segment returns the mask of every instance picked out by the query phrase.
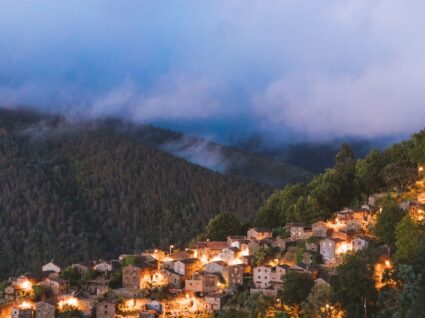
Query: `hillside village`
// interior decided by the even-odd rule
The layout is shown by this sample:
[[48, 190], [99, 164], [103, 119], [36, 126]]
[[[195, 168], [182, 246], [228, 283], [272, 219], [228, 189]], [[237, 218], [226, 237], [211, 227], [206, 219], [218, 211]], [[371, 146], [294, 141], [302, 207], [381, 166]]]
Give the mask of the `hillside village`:
[[[371, 231], [382, 208], [377, 204], [384, 194], [370, 195], [367, 203], [358, 208], [351, 209], [347, 208], [335, 213], [333, 218], [309, 224], [289, 223], [277, 232], [262, 228], [251, 227], [244, 236], [228, 236], [226, 241], [198, 241], [185, 248], [170, 246], [168, 250], [148, 250], [132, 255], [121, 255], [117, 260], [101, 260], [90, 263], [61, 264], [59, 260], [53, 260], [41, 267], [39, 273], [24, 273], [18, 277], [10, 277], [0, 296], [0, 318], [45, 318], [64, 317], [94, 317], [98, 318], [131, 317], [149, 318], [158, 317], [209, 317], [223, 309], [231, 295], [238, 290], [249, 290], [249, 294], [262, 294], [272, 300], [269, 315], [281, 306], [278, 294], [283, 288], [285, 275], [292, 272], [305, 273], [313, 279], [316, 286], [331, 284], [337, 268], [346, 254], [355, 253], [364, 249], [376, 241]], [[425, 192], [418, 192], [416, 200], [403, 201], [399, 205], [416, 220], [421, 222], [425, 216], [422, 206], [425, 202]], [[380, 246], [380, 257], [375, 265], [375, 283], [377, 288], [383, 288], [381, 280], [385, 270], [392, 267], [389, 248]]]

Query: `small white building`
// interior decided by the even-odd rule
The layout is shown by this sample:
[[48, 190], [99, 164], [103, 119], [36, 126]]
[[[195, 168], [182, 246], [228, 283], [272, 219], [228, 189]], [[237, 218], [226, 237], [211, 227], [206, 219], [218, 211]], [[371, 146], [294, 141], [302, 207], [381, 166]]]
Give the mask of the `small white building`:
[[59, 273], [61, 272], [61, 268], [53, 262], [53, 259], [52, 261], [42, 266], [42, 272], [54, 272]]
[[368, 247], [370, 240], [369, 238], [365, 237], [357, 237], [353, 239], [352, 243], [352, 247], [355, 252], [362, 250]]
[[351, 245], [347, 243], [343, 240], [336, 238], [326, 238], [320, 241], [320, 254], [322, 255], [323, 261], [327, 262], [331, 262], [335, 261], [337, 256], [340, 254], [344, 253], [351, 249]]
[[253, 278], [254, 284], [256, 289], [265, 289], [274, 287], [276, 289], [280, 289], [283, 282], [282, 278], [287, 272], [289, 267], [285, 265], [278, 265], [274, 267], [268, 266], [263, 266], [255, 267], [253, 271]]
[[103, 273], [111, 272], [112, 270], [112, 264], [109, 264], [111, 263], [105, 261], [101, 261], [93, 266], [93, 269], [98, 272], [105, 272]]
[[257, 289], [265, 289], [271, 287], [271, 273], [272, 267], [270, 266], [259, 266], [254, 268], [253, 273], [253, 280], [254, 284]]

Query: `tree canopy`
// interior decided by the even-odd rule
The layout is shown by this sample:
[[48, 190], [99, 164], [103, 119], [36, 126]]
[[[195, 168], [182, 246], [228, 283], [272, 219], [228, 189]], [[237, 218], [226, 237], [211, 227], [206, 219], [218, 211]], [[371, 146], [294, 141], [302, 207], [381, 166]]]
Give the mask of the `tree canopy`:
[[242, 234], [243, 229], [239, 221], [233, 214], [222, 212], [211, 219], [205, 229], [205, 235], [207, 239], [215, 241], [223, 241], [227, 240], [227, 237], [231, 235], [237, 235]]

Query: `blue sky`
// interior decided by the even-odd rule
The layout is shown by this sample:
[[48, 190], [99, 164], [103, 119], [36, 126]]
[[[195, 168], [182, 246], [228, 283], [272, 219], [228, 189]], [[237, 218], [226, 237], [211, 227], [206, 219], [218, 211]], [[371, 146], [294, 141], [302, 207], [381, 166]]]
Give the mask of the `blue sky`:
[[284, 0], [144, 1], [72, 0], [8, 1], [0, 0], [0, 104], [6, 107], [24, 105], [77, 117], [121, 116], [139, 122], [156, 124], [206, 136], [223, 141], [259, 133], [276, 141], [330, 139], [347, 136], [366, 138], [407, 135], [423, 127], [425, 116], [425, 91], [421, 85], [425, 80], [425, 1], [405, 0], [322, 0], [306, 1]]

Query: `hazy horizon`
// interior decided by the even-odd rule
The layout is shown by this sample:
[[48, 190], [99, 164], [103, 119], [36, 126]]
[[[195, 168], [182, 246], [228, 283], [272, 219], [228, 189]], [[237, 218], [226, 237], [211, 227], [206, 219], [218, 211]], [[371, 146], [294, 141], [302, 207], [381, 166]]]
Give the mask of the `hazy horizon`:
[[425, 91], [420, 87], [425, 77], [424, 43], [425, 23], [422, 18], [425, 6], [421, 1], [320, 1], [302, 3], [295, 1], [182, 1], [142, 1], [138, 2], [82, 1], [62, 2], [43, 0], [36, 3], [28, 0], [13, 2], [0, 0], [0, 104], [6, 107], [22, 105], [75, 117], [92, 118], [114, 116], [198, 135], [224, 143], [259, 136], [274, 141], [322, 141], [346, 138], [373, 140], [404, 137], [422, 128], [425, 117]]

